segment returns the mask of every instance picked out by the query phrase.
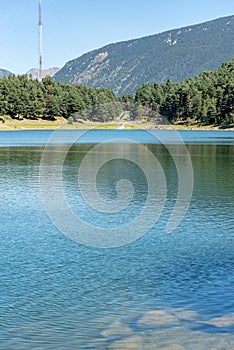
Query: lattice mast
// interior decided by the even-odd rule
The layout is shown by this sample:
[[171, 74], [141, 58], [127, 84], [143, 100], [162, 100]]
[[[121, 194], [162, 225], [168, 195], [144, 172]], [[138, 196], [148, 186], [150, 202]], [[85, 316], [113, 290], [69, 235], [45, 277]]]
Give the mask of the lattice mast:
[[42, 0], [38, 0], [39, 19], [39, 79], [41, 82], [42, 76]]

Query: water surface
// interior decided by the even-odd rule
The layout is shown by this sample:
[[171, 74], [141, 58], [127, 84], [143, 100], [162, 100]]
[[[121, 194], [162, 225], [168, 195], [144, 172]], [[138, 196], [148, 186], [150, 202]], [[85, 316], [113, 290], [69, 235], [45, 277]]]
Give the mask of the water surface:
[[[166, 224], [176, 201], [178, 182], [175, 164], [166, 148], [151, 139], [151, 135], [143, 132], [96, 131], [71, 149], [64, 163], [63, 179], [64, 193], [73, 210], [83, 219], [98, 225], [114, 226], [123, 221], [131, 221], [133, 217], [138, 215], [146, 199], [147, 183], [143, 173], [133, 164], [120, 159], [110, 162], [101, 169], [97, 181], [98, 190], [104, 198], [116, 199], [115, 183], [122, 178], [132, 180], [135, 190], [133, 199], [127, 210], [120, 215], [113, 215], [109, 218], [92, 210], [81, 200], [77, 184], [78, 167], [85, 154], [96, 143], [111, 137], [132, 138], [147, 145], [160, 162], [166, 175], [168, 192], [165, 207], [159, 220], [149, 232], [129, 245], [112, 249], [95, 249], [78, 244], [59, 232], [50, 221], [41, 201], [39, 181], [39, 169], [43, 146], [51, 135], [50, 131], [16, 132], [0, 132], [0, 257], [1, 261], [0, 280], [0, 349], [200, 349], [234, 349], [234, 303], [233, 299], [234, 277], [234, 221], [233, 214], [234, 192], [234, 132], [181, 132], [190, 153], [194, 170], [194, 190], [190, 207], [183, 221], [172, 234], [165, 233]], [[113, 146], [107, 145], [106, 152], [113, 152]], [[129, 152], [129, 145], [123, 144], [124, 151]], [[145, 157], [138, 153], [135, 157]], [[165, 316], [160, 318], [160, 311]]]

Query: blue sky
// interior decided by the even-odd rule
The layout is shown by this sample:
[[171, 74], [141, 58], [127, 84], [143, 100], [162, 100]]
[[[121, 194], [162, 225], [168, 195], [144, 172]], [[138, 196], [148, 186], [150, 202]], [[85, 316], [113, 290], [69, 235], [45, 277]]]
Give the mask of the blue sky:
[[[43, 69], [55, 66], [62, 67], [67, 61], [77, 57], [86, 52], [113, 42], [121, 41], [157, 33], [171, 29], [202, 22], [216, 18], [234, 14], [234, 0], [109, 0], [42, 0], [43, 10]], [[0, 0], [0, 68], [5, 68], [17, 74], [21, 74], [33, 67], [38, 67], [39, 56], [38, 31], [38, 0]]]

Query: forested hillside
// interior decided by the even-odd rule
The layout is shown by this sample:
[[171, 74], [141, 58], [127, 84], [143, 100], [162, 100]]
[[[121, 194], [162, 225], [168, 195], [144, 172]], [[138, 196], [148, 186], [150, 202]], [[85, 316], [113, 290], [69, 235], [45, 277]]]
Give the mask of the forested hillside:
[[[209, 125], [213, 124], [220, 125], [230, 124], [234, 123], [234, 59], [229, 63], [225, 63], [216, 71], [205, 71], [193, 79], [187, 79], [180, 83], [172, 83], [169, 79], [166, 84], [145, 84], [137, 90], [135, 97], [135, 104], [145, 107], [144, 114], [147, 113], [147, 107], [149, 110], [148, 115], [161, 115], [172, 123], [178, 121], [188, 121], [192, 119], [205, 125]], [[129, 98], [127, 95], [122, 97], [127, 101]]]
[[142, 120], [143, 117], [156, 123], [162, 116], [172, 123], [190, 123], [195, 122], [204, 125], [218, 125], [225, 126], [234, 124], [234, 58], [231, 62], [225, 63], [216, 71], [205, 71], [194, 78], [187, 79], [180, 83], [173, 83], [169, 80], [164, 84], [157, 83], [151, 84], [145, 84], [137, 90], [135, 95], [125, 94], [118, 98], [110, 89], [101, 87], [96, 89], [84, 86], [59, 83], [55, 83], [51, 77], [46, 77], [41, 81], [29, 79], [26, 75], [20, 76], [11, 75], [7, 78], [0, 79], [0, 114], [3, 123], [6, 115], [16, 119], [36, 119], [40, 118], [52, 120], [59, 116], [75, 121], [79, 119], [103, 122], [117, 119], [124, 110], [131, 120]]
[[124, 93], [135, 93], [137, 87], [139, 87], [144, 83], [166, 83], [168, 77], [171, 81], [176, 82], [193, 77], [206, 70], [215, 70], [224, 62], [230, 61], [234, 55], [234, 16], [229, 16], [200, 24], [172, 30], [158, 34], [128, 41], [111, 44], [96, 50], [87, 53], [67, 63], [54, 77], [56, 82], [63, 82], [75, 84], [83, 84], [94, 87], [98, 87], [103, 86], [112, 89], [116, 94], [120, 95]]
[[[90, 119], [94, 118], [94, 113], [88, 108], [95, 105], [106, 104], [117, 100], [114, 94], [111, 90], [104, 88], [100, 88], [96, 89], [80, 85], [76, 86], [67, 84], [56, 84], [51, 77], [45, 77], [40, 83], [37, 79], [33, 80], [26, 75], [18, 76], [12, 75], [7, 78], [0, 79], [0, 115], [8, 115], [12, 118], [19, 119], [34, 119], [41, 118], [53, 120], [57, 116], [68, 118], [76, 112], [80, 111], [80, 117], [85, 119], [89, 118]], [[111, 113], [109, 110], [105, 118], [113, 119], [116, 115], [116, 110]]]

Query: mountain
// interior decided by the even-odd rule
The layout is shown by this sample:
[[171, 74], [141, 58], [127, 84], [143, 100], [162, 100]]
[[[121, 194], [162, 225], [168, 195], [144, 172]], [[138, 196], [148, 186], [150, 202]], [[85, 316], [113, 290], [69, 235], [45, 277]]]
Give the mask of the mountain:
[[[42, 78], [47, 77], [45, 76], [49, 76], [53, 77], [55, 73], [57, 73], [58, 72], [60, 68], [56, 67], [51, 68], [42, 70]], [[32, 79], [35, 79], [39, 77], [39, 69], [37, 68], [33, 68], [31, 69], [25, 74], [32, 77]]]
[[127, 41], [111, 44], [85, 54], [77, 58], [66, 63], [64, 67], [56, 73], [54, 77], [55, 81], [65, 82], [75, 84], [83, 84], [94, 87], [98, 87], [102, 86], [111, 88], [116, 94], [130, 93], [134, 93], [136, 89], [144, 83], [166, 82], [169, 77], [172, 81], [181, 81], [186, 78], [195, 76], [201, 72], [207, 70], [216, 70], [224, 61], [230, 61], [234, 55], [234, 16], [230, 16], [217, 19], [204, 23], [167, 31], [162, 33]]
[[12, 74], [10, 71], [4, 69], [0, 69], [0, 78], [7, 77]]

